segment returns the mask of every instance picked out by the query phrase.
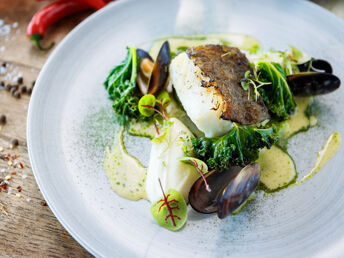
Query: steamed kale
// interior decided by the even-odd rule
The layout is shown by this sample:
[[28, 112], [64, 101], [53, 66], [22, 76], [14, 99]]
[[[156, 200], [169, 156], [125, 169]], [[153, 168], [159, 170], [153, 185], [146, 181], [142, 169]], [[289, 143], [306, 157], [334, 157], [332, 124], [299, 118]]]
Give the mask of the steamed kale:
[[136, 119], [141, 117], [138, 108], [138, 101], [139, 101], [136, 84], [138, 58], [136, 54], [136, 49], [133, 47], [127, 47], [128, 52], [126, 58], [118, 65], [113, 68], [104, 83], [106, 89], [109, 95], [109, 97], [113, 102], [112, 106], [116, 114], [117, 121], [121, 124], [126, 124], [132, 119]]
[[269, 84], [265, 84], [258, 88], [259, 93], [274, 119], [281, 121], [288, 119], [290, 114], [293, 114], [296, 106], [293, 95], [290, 89], [286, 80], [286, 75], [284, 70], [280, 64], [276, 63], [271, 63], [264, 61], [259, 61], [257, 64], [257, 73], [260, 81], [269, 82]]
[[269, 148], [278, 140], [279, 136], [276, 126], [264, 129], [248, 126], [241, 126], [233, 122], [233, 129], [227, 134], [221, 137], [214, 137], [210, 138], [204, 137], [196, 139], [197, 138], [191, 138], [193, 149], [198, 158], [204, 160], [211, 169], [224, 170], [234, 165], [244, 166], [258, 159], [260, 149], [265, 147]]

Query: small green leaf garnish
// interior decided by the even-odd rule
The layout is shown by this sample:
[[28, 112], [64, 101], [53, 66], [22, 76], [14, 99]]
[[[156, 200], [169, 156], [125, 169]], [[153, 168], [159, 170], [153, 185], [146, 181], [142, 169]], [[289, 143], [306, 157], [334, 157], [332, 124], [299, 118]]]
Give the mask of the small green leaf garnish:
[[241, 84], [242, 88], [246, 91], [248, 90], [248, 99], [250, 99], [250, 85], [252, 85], [254, 89], [255, 99], [255, 101], [257, 101], [259, 96], [260, 96], [258, 89], [263, 86], [265, 85], [272, 84], [269, 82], [264, 82], [259, 79], [259, 74], [257, 74], [257, 73], [254, 66], [252, 67], [253, 71], [253, 73], [252, 75], [250, 70], [249, 70], [245, 72], [244, 79], [241, 80]]
[[[154, 108], [156, 103], [156, 99], [154, 95], [150, 94], [147, 94], [140, 98], [138, 105], [139, 111], [143, 116], [149, 117], [153, 115], [154, 113]], [[150, 108], [151, 107], [153, 108]]]
[[223, 57], [228, 55], [231, 55], [231, 52], [229, 51], [225, 53], [220, 56]]
[[204, 175], [209, 172], [207, 164], [203, 161], [199, 159], [191, 157], [183, 157], [178, 159], [180, 160], [180, 161], [191, 165], [195, 167], [200, 174], [205, 184], [207, 192], [211, 192], [211, 190], [208, 184]]
[[163, 189], [159, 178], [159, 183], [162, 191], [163, 197], [151, 206], [151, 213], [156, 222], [161, 226], [173, 231], [176, 231], [182, 228], [186, 222], [187, 218], [187, 206], [185, 201], [182, 195], [177, 191], [173, 189], [168, 190], [166, 195]]
[[167, 91], [163, 91], [158, 94], [157, 99], [158, 103], [159, 103], [164, 106], [165, 109], [171, 102], [172, 101], [170, 95], [169, 97], [169, 93]]
[[168, 120], [164, 120], [161, 126], [159, 128], [157, 124], [156, 126], [157, 136], [155, 138], [154, 137], [152, 141], [156, 143], [160, 142], [164, 140], [168, 133], [168, 129], [173, 125], [173, 122]]
[[298, 49], [295, 47], [291, 45], [289, 45], [290, 49], [291, 49], [290, 58], [291, 60], [296, 61], [297, 61], [303, 57], [303, 53]]

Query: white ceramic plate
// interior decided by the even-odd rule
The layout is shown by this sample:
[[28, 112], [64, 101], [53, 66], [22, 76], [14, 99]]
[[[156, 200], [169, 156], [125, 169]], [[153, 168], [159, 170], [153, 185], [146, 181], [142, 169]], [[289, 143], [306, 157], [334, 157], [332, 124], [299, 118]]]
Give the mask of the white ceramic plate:
[[[59, 220], [75, 239], [95, 256], [120, 257], [146, 256], [151, 257], [198, 257], [249, 256], [253, 257], [310, 256], [344, 256], [344, 202], [343, 147], [316, 177], [297, 187], [290, 188], [272, 195], [262, 195], [241, 214], [220, 220], [214, 215], [206, 216], [190, 211], [187, 226], [181, 232], [171, 232], [158, 226], [151, 218], [148, 201], [132, 202], [118, 197], [112, 190], [101, 165], [105, 146], [111, 145], [116, 129], [110, 104], [102, 84], [109, 70], [125, 56], [125, 46], [129, 44], [138, 45], [154, 38], [166, 35], [190, 35], [223, 32], [233, 32], [249, 34], [260, 40], [266, 48], [286, 49], [287, 45], [291, 44], [315, 57], [326, 59], [332, 63], [335, 73], [344, 79], [344, 22], [318, 6], [306, 1], [249, 0], [245, 1], [229, 0], [208, 1], [204, 0], [123, 0], [112, 4], [89, 18], [72, 31], [50, 56], [39, 76], [30, 104], [28, 120], [28, 145], [33, 170], [38, 184], [51, 209]], [[290, 151], [296, 162], [300, 176], [310, 170], [316, 158], [316, 153], [331, 132], [338, 131], [344, 136], [344, 95], [343, 87], [335, 93], [317, 99], [317, 104], [323, 111], [319, 116], [320, 125], [306, 133], [297, 135], [290, 143]], [[150, 147], [147, 139], [131, 138], [127, 143], [129, 151], [140, 158], [146, 165]]]

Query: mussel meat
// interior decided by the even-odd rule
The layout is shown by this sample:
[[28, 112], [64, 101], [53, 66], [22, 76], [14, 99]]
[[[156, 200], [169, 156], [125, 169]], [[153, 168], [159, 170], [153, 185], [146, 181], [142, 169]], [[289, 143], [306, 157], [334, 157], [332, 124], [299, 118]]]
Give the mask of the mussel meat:
[[232, 213], [244, 203], [257, 187], [260, 176], [260, 167], [258, 163], [253, 163], [248, 165], [241, 170], [230, 182], [226, 188], [224, 189], [218, 202], [218, 209], [217, 213], [219, 218], [221, 219]]
[[136, 49], [136, 53], [139, 58], [139, 66], [137, 78], [137, 83], [141, 93], [144, 95], [148, 93], [148, 89], [149, 79], [153, 69], [154, 63], [154, 61], [150, 55], [145, 51], [141, 49]]
[[287, 76], [287, 81], [290, 88], [292, 92], [295, 96], [299, 96], [303, 97], [321, 95], [329, 93], [339, 88], [340, 84], [340, 79], [336, 76], [330, 73], [316, 72], [302, 72], [294, 74]]
[[201, 178], [196, 181], [190, 190], [189, 197], [189, 204], [197, 211], [203, 213], [213, 213], [217, 212], [219, 218], [223, 218], [230, 214], [243, 204], [256, 188], [260, 177], [260, 168], [258, 163], [253, 163], [243, 168], [239, 167], [233, 167], [226, 171], [219, 172], [217, 171], [211, 171], [205, 175], [207, 181], [211, 189], [211, 193], [207, 191], [204, 181]]
[[297, 65], [298, 68], [300, 72], [320, 72], [331, 73], [333, 72], [332, 67], [330, 63], [324, 60], [320, 59], [315, 59], [313, 58], [308, 61], [304, 63], [300, 64]]
[[168, 41], [165, 41], [162, 45], [158, 54], [156, 61], [154, 62], [151, 56], [145, 51], [141, 49], [137, 49], [137, 55], [140, 59], [138, 76], [137, 77], [137, 82], [140, 90], [143, 95], [148, 94], [146, 93], [156, 95], [164, 86], [167, 80], [169, 72], [170, 56], [170, 49]]

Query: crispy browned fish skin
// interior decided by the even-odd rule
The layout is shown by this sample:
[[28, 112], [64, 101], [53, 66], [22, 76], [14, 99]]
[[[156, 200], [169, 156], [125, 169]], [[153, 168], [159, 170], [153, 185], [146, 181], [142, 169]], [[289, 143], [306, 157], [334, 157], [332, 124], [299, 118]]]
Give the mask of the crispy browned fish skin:
[[270, 118], [268, 111], [260, 97], [256, 102], [254, 98], [253, 88], [250, 89], [250, 97], [248, 100], [248, 91], [245, 91], [241, 86], [240, 81], [245, 77], [245, 73], [247, 70], [251, 70], [248, 60], [244, 54], [237, 48], [220, 45], [206, 45], [193, 47], [186, 50], [188, 57], [193, 60], [195, 65], [199, 67], [203, 75], [210, 78], [210, 82], [202, 82], [202, 87], [214, 87], [224, 99], [226, 104], [222, 112], [221, 119], [230, 120], [245, 125], [256, 124], [266, 119]]

